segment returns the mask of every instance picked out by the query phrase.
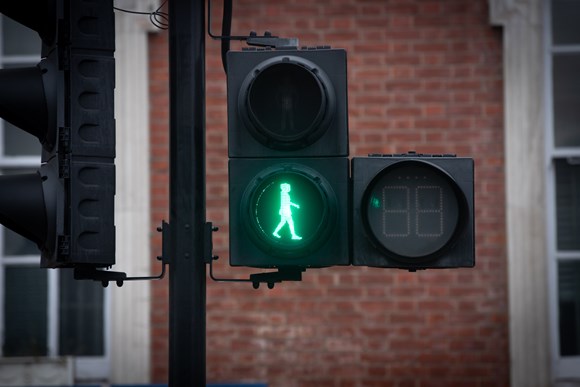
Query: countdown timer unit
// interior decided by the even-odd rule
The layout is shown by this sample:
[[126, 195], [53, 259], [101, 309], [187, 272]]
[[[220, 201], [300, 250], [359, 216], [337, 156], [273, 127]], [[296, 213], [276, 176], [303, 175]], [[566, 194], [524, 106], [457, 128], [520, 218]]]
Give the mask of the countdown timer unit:
[[230, 192], [230, 262], [231, 266], [276, 267], [323, 267], [349, 264], [348, 225], [348, 158], [295, 158], [270, 160], [267, 164], [261, 159], [233, 159], [229, 160]]
[[353, 248], [353, 265], [400, 268], [412, 270], [437, 268], [473, 267], [475, 263], [474, 240], [474, 164], [472, 158], [459, 158], [452, 155], [418, 155], [411, 153], [399, 155], [382, 155], [352, 158], [353, 201], [352, 226]]

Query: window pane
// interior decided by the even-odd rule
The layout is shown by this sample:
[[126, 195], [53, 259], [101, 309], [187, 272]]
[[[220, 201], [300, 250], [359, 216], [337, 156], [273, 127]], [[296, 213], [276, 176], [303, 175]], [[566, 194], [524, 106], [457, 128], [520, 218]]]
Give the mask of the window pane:
[[41, 48], [41, 42], [40, 38], [36, 32], [6, 17], [2, 17], [2, 35], [4, 40], [3, 49], [3, 55], [39, 55]]
[[580, 250], [580, 160], [576, 159], [555, 159], [556, 175], [556, 206], [557, 228], [557, 247], [559, 251], [568, 250]]
[[559, 323], [560, 345], [560, 352], [561, 356], [576, 356], [580, 355], [580, 261], [561, 261], [558, 265], [558, 282], [559, 304]]
[[580, 1], [576, 0], [552, 0], [552, 24], [553, 44], [580, 44], [580, 23], [577, 22], [580, 20]]
[[35, 243], [4, 227], [1, 227], [4, 234], [4, 238], [3, 255], [8, 256], [40, 255], [40, 251]]
[[104, 315], [103, 306], [104, 290], [100, 283], [92, 281], [80, 281], [74, 280], [72, 271], [65, 269], [60, 269], [60, 332], [59, 349], [60, 355], [94, 356], [100, 356], [104, 354]]
[[[0, 225], [0, 230], [3, 234], [3, 244], [0, 251], [5, 256], [40, 255], [40, 251], [35, 243]], [[20, 168], [14, 169], [0, 169], [0, 175], [5, 174], [20, 174], [33, 172], [32, 170]]]
[[34, 136], [5, 121], [4, 124], [4, 147], [3, 154], [7, 156], [20, 156], [24, 155], [29, 156], [39, 156], [40, 158], [42, 148], [38, 139]]
[[580, 53], [573, 54], [556, 54], [553, 58], [553, 90], [555, 145], [558, 147], [580, 146], [580, 74], [578, 70], [580, 67]]
[[33, 267], [17, 267], [7, 266], [5, 270], [4, 329], [4, 336], [3, 355], [8, 356], [47, 356], [47, 322], [48, 318], [47, 305], [47, 274], [44, 270]]

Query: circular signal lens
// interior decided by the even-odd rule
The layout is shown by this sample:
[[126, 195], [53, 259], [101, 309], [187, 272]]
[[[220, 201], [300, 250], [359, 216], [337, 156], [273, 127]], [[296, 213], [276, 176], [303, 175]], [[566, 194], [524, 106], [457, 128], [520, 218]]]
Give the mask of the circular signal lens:
[[326, 181], [313, 170], [302, 165], [280, 165], [266, 170], [260, 174], [251, 182], [242, 199], [242, 219], [245, 219], [254, 239], [263, 250], [285, 257], [300, 257], [312, 251], [326, 240], [331, 229], [330, 225], [336, 218], [336, 198], [331, 188]]
[[432, 164], [416, 160], [395, 163], [381, 171], [371, 182], [364, 193], [362, 210], [365, 228], [378, 247], [391, 257], [408, 263], [427, 261], [438, 257], [454, 244], [466, 221], [466, 200], [457, 185], [447, 173]]

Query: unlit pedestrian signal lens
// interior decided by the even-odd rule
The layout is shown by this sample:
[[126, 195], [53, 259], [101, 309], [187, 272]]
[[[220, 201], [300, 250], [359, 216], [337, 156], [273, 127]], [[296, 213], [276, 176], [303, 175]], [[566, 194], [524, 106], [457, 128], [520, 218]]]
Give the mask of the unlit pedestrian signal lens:
[[324, 117], [332, 114], [333, 104], [327, 102], [329, 85], [324, 86], [323, 81], [297, 59], [290, 61], [276, 62], [251, 75], [251, 80], [246, 89], [241, 90], [242, 114], [246, 115], [250, 123], [249, 127], [256, 139], [270, 146], [280, 149], [300, 149], [314, 142], [323, 134], [326, 127], [320, 125]]

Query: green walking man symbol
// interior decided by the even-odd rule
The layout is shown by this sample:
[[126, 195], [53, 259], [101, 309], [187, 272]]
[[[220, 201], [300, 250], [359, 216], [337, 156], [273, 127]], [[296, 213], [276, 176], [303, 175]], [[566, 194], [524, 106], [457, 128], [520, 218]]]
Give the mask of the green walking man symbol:
[[281, 190], [280, 197], [280, 206], [279, 215], [282, 217], [274, 232], [273, 231], [273, 235], [278, 238], [282, 238], [278, 232], [279, 232], [285, 224], [288, 224], [290, 231], [291, 235], [291, 239], [296, 240], [301, 240], [303, 237], [298, 236], [295, 231], [294, 222], [292, 216], [292, 211], [291, 207], [300, 208], [298, 204], [292, 202], [289, 193], [291, 190], [291, 185], [287, 183], [283, 183], [279, 185]]

